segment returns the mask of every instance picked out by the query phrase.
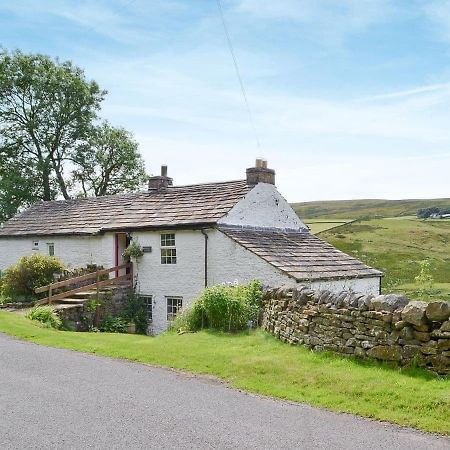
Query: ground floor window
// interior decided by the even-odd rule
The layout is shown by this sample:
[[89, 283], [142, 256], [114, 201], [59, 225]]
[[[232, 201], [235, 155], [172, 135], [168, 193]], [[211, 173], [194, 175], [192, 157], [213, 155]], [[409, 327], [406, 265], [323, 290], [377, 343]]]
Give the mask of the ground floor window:
[[54, 256], [55, 254], [55, 248], [54, 243], [47, 243], [48, 252], [49, 256]]
[[167, 320], [170, 321], [174, 320], [177, 314], [182, 307], [182, 297], [166, 297], [167, 303]]
[[153, 319], [153, 297], [150, 295], [140, 295], [140, 297], [143, 301], [145, 306], [148, 323], [151, 324]]

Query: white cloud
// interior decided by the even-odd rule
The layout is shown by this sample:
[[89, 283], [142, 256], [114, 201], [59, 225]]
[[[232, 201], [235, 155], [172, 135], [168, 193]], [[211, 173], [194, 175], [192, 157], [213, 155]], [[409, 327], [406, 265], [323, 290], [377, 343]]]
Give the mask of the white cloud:
[[328, 43], [339, 42], [346, 36], [363, 31], [373, 25], [384, 22], [390, 18], [396, 11], [395, 2], [390, 0], [270, 0], [238, 0], [235, 7], [237, 12], [248, 14], [258, 19], [277, 21], [285, 23], [296, 23], [303, 26], [301, 31], [313, 36], [317, 39]]

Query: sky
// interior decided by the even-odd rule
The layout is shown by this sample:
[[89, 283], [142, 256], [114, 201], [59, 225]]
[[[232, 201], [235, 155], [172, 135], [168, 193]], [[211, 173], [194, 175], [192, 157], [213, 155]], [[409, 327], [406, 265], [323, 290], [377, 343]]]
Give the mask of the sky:
[[158, 175], [160, 164], [167, 164], [176, 184], [242, 179], [257, 157], [267, 158], [269, 167], [275, 169], [279, 191], [291, 202], [361, 198], [419, 198], [450, 197], [450, 0], [222, 0], [224, 14], [253, 117], [253, 126], [249, 117], [228, 46], [216, 0], [0, 0], [0, 46], [9, 50], [20, 49], [27, 53], [43, 53], [63, 60], [71, 60], [109, 92], [99, 115], [114, 125], [123, 126], [133, 133], [138, 142], [149, 173]]

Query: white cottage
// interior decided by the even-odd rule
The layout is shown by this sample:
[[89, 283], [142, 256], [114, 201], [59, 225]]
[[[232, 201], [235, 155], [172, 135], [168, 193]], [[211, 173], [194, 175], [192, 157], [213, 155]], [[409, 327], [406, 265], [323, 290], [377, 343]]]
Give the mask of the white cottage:
[[356, 292], [379, 294], [382, 273], [339, 251], [312, 234], [275, 187], [275, 171], [268, 169], [265, 161], [257, 160], [256, 166], [246, 170], [246, 180], [179, 186], [173, 186], [172, 179], [167, 176], [167, 166], [162, 167], [161, 176], [150, 178], [148, 192], [79, 199], [37, 203], [8, 221], [0, 231], [0, 270], [4, 270], [22, 256], [37, 252], [55, 255], [71, 267], [83, 266], [94, 263], [108, 268], [122, 264], [122, 254], [130, 240], [137, 240], [146, 251], [134, 270], [140, 295], [146, 296], [155, 332], [166, 330], [168, 322], [180, 308], [189, 304], [207, 286], [225, 282], [245, 283], [255, 279], [272, 286], [308, 284], [315, 288], [324, 288], [334, 291], [350, 289]]

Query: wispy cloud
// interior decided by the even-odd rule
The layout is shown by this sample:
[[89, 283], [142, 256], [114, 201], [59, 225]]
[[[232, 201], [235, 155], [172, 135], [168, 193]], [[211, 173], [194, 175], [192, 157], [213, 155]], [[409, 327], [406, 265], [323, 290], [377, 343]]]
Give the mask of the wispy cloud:
[[396, 11], [395, 2], [390, 0], [262, 0], [237, 0], [235, 7], [237, 11], [251, 15], [255, 18], [286, 23], [295, 23], [303, 26], [302, 31], [307, 33], [325, 42], [335, 41], [339, 42], [345, 37], [365, 30], [371, 26], [388, 20]]

